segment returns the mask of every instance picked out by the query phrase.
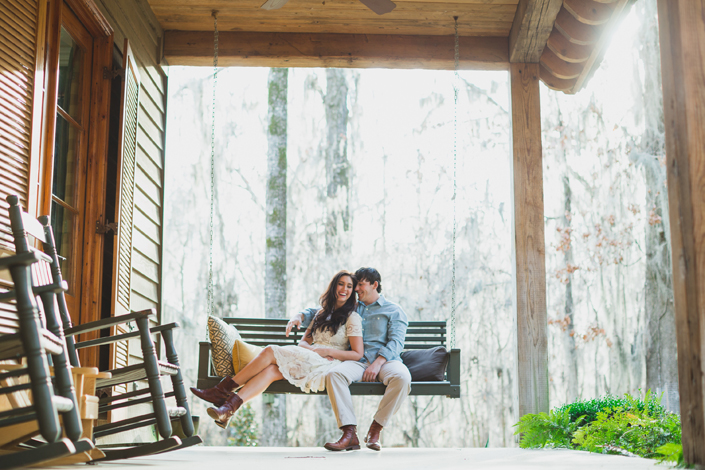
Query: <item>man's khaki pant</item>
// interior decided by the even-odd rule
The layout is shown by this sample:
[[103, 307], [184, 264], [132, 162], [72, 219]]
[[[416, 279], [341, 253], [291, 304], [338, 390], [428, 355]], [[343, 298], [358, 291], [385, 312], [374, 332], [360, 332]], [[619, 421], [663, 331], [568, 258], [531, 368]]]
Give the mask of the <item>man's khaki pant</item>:
[[[346, 425], [357, 425], [349, 386], [353, 381], [361, 381], [364, 371], [370, 364], [353, 361], [345, 361], [330, 370], [326, 377], [326, 389], [335, 414], [339, 428]], [[400, 406], [410, 392], [411, 375], [402, 361], [387, 361], [381, 368], [377, 379], [386, 385], [386, 390], [375, 415], [374, 420], [384, 427], [389, 420], [398, 410]]]

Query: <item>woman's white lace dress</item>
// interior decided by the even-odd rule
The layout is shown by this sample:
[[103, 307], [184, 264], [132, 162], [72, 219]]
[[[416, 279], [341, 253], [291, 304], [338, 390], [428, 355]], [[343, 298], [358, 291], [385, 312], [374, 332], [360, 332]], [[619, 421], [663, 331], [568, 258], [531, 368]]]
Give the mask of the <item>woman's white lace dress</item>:
[[[279, 368], [285, 379], [306, 393], [322, 391], [325, 389], [325, 379], [327, 372], [342, 361], [336, 359], [332, 360], [323, 357], [311, 350], [298, 346], [278, 346], [271, 346]], [[342, 350], [348, 350], [350, 345], [348, 337], [353, 336], [362, 336], [362, 324], [360, 315], [352, 311], [345, 324], [340, 326], [334, 336], [329, 330], [314, 332], [313, 337], [314, 341], [313, 348], [327, 347]]]

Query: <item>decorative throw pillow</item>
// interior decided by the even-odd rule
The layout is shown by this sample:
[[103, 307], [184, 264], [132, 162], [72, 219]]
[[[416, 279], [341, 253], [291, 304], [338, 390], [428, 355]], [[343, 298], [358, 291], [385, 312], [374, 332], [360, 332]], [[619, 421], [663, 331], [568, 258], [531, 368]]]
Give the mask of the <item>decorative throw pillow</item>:
[[209, 316], [208, 321], [208, 325], [211, 347], [211, 355], [212, 361], [216, 374], [221, 377], [229, 377], [235, 374], [232, 361], [232, 351], [236, 340], [241, 338], [236, 328], [215, 317]]
[[239, 372], [244, 367], [258, 355], [263, 349], [262, 347], [252, 345], [247, 343], [241, 339], [237, 339], [232, 350], [232, 364], [235, 374]]
[[433, 348], [404, 351], [401, 355], [401, 359], [410, 371], [412, 380], [416, 382], [431, 381], [443, 381], [449, 357], [446, 347], [438, 346]]

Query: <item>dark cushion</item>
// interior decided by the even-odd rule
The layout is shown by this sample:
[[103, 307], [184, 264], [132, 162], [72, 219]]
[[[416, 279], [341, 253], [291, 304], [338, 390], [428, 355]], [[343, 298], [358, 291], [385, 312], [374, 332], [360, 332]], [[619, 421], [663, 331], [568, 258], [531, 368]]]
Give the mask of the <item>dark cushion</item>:
[[431, 381], [444, 381], [445, 372], [449, 357], [448, 351], [442, 346], [438, 346], [433, 348], [404, 351], [401, 355], [401, 359], [410, 371], [412, 380], [416, 382]]

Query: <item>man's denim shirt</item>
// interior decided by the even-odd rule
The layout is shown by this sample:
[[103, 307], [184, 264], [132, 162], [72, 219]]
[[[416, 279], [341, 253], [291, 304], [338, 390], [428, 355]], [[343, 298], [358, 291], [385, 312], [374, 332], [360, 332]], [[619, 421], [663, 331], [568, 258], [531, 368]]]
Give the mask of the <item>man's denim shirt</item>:
[[[407, 316], [401, 307], [396, 303], [386, 300], [381, 294], [377, 301], [367, 306], [358, 301], [357, 313], [362, 317], [364, 354], [360, 362], [372, 363], [378, 356], [383, 356], [387, 361], [400, 360], [400, 355], [403, 349], [408, 322]], [[303, 316], [302, 327], [306, 328], [321, 308], [309, 308], [300, 312]]]

